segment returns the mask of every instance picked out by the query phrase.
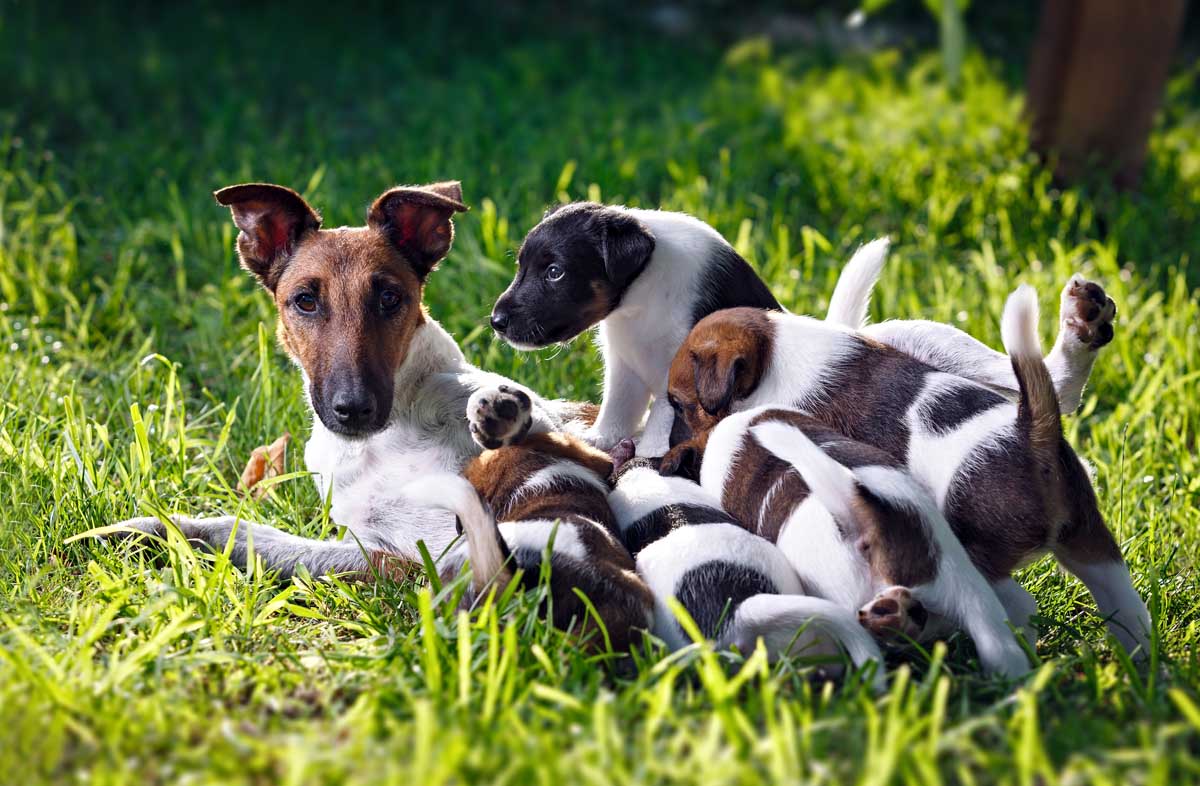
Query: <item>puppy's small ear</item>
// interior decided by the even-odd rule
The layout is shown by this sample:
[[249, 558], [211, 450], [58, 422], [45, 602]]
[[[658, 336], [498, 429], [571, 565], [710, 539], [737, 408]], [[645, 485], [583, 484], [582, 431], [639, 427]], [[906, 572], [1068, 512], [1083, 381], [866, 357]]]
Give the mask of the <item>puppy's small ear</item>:
[[646, 265], [655, 248], [655, 239], [651, 230], [631, 215], [615, 209], [606, 209], [596, 214], [593, 225], [601, 255], [604, 261], [607, 277], [619, 289], [623, 289], [639, 275]]
[[297, 244], [308, 233], [321, 227], [321, 217], [298, 193], [286, 187], [270, 184], [243, 184], [226, 187], [215, 192], [214, 197], [219, 204], [230, 207], [235, 225], [240, 229], [237, 241], [238, 252], [243, 267], [255, 275], [268, 290], [274, 291], [279, 278]]
[[673, 447], [661, 460], [659, 467], [660, 475], [669, 477], [676, 476], [687, 478], [698, 482], [700, 475], [701, 456], [702, 452], [698, 443], [693, 440]]
[[724, 415], [728, 409], [739, 386], [740, 377], [746, 368], [746, 361], [741, 355], [728, 351], [717, 350], [706, 352], [693, 350], [692, 357], [696, 387], [697, 400], [706, 413], [711, 416]]
[[454, 233], [452, 218], [454, 213], [469, 210], [462, 200], [461, 186], [456, 180], [422, 186], [409, 186], [393, 188], [377, 198], [368, 212], [368, 224], [386, 235], [395, 246], [411, 263], [422, 280], [450, 250]]

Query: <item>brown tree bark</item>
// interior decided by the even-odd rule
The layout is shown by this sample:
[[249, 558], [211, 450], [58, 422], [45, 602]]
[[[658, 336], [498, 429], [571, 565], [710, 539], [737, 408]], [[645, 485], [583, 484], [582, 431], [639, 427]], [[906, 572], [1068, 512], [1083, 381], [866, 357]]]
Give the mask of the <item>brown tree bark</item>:
[[1147, 140], [1164, 92], [1168, 70], [1183, 22], [1186, 0], [1044, 0], [1038, 35], [1034, 43], [1028, 79], [1027, 109], [1031, 124], [1032, 149], [1056, 162], [1055, 175], [1061, 180], [1074, 182], [1090, 171], [1108, 173], [1120, 189], [1137, 185], [1147, 152]]

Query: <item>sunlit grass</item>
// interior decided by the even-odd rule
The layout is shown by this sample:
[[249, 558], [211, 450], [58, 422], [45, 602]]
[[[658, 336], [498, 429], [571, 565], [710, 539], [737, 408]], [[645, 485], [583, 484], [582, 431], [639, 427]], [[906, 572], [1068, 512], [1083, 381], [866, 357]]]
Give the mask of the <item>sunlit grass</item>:
[[[1200, 379], [1200, 275], [1190, 258], [1200, 246], [1200, 119], [1189, 86], [1173, 83], [1140, 195], [1058, 188], [1025, 152], [1020, 100], [1000, 64], [969, 56], [957, 94], [942, 85], [935, 51], [843, 55], [659, 40], [622, 27], [622, 44], [564, 23], [553, 39], [509, 20], [475, 30], [435, 13], [420, 33], [313, 12], [272, 19], [166, 9], [134, 29], [100, 11], [71, 25], [29, 8], [0, 17], [0, 325], [0, 781], [486, 783], [1183, 783], [1200, 779], [1197, 638], [1200, 473], [1196, 453]], [[668, 660], [653, 648], [638, 650], [636, 670], [584, 655], [569, 638], [535, 621], [536, 596], [502, 599], [468, 616], [436, 602], [424, 580], [360, 585], [304, 576], [282, 584], [176, 541], [147, 550], [69, 538], [140, 511], [234, 512], [315, 537], [335, 534], [324, 505], [303, 475], [278, 484], [262, 501], [245, 500], [234, 487], [249, 450], [291, 430], [290, 470], [297, 471], [308, 418], [297, 375], [274, 344], [272, 304], [235, 265], [232, 224], [209, 194], [227, 183], [258, 178], [299, 187], [332, 225], [361, 223], [368, 201], [390, 184], [458, 177], [473, 209], [458, 222], [456, 249], [429, 282], [428, 305], [475, 361], [552, 395], [597, 398], [601, 365], [587, 340], [538, 355], [520, 355], [492, 339], [484, 318], [510, 276], [513, 249], [549, 202], [587, 197], [688, 210], [711, 222], [751, 259], [791, 309], [823, 313], [839, 265], [862, 240], [888, 233], [896, 243], [871, 314], [946, 320], [997, 346], [1003, 297], [1021, 281], [1037, 286], [1045, 314], [1055, 314], [1059, 287], [1077, 269], [1102, 281], [1120, 306], [1116, 339], [1098, 363], [1080, 415], [1066, 421], [1073, 442], [1094, 466], [1102, 505], [1156, 618], [1156, 669], [1137, 669], [1114, 651], [1083, 587], [1042, 560], [1021, 575], [1040, 603], [1043, 630], [1037, 670], [1016, 686], [980, 677], [971, 644], [961, 639], [895, 666], [886, 695], [815, 681], [807, 664], [746, 660], [698, 647]]]

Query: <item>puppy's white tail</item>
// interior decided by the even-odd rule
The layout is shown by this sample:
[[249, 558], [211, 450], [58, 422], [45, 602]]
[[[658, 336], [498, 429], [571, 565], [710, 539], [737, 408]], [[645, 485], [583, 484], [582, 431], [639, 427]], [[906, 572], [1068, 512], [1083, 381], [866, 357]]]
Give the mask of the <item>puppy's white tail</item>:
[[790, 653], [796, 655], [825, 655], [836, 654], [833, 644], [845, 651], [854, 665], [859, 668], [873, 661], [879, 664], [873, 679], [874, 686], [878, 689], [884, 686], [881, 651], [871, 636], [858, 622], [854, 614], [827, 600], [802, 595], [762, 594], [747, 598], [737, 608], [731, 625], [719, 644], [723, 646], [736, 645], [744, 654], [752, 651], [758, 638], [762, 639], [769, 655], [773, 659]]
[[858, 493], [856, 480], [852, 472], [827, 454], [801, 430], [793, 426], [777, 422], [765, 422], [751, 428], [751, 434], [767, 450], [790, 464], [797, 470], [816, 498], [838, 522], [851, 527], [855, 521], [852, 504]]
[[859, 248], [844, 267], [836, 284], [825, 321], [842, 325], [857, 330], [864, 325], [872, 293], [887, 257], [890, 241], [887, 237], [874, 240]]
[[408, 485], [403, 490], [403, 496], [416, 504], [448, 510], [457, 516], [467, 537], [467, 548], [472, 574], [472, 586], [477, 594], [482, 593], [489, 583], [494, 581], [501, 592], [513, 575], [508, 563], [509, 553], [499, 531], [495, 518], [472, 484], [463, 477], [447, 473], [440, 473]]
[[1028, 431], [1030, 444], [1035, 458], [1041, 467], [1048, 469], [1057, 465], [1060, 443], [1062, 434], [1060, 409], [1053, 380], [1044, 362], [1038, 334], [1038, 305], [1036, 291], [1028, 285], [1022, 285], [1009, 296], [1002, 315], [1001, 330], [1003, 343], [1012, 361], [1020, 393], [1018, 420]]

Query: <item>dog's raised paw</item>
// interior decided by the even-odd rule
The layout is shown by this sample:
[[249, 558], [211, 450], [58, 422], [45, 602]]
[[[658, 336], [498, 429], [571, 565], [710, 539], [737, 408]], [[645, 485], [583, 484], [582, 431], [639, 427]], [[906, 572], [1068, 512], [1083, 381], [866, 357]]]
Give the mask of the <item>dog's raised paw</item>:
[[518, 443], [527, 435], [532, 424], [532, 403], [528, 393], [518, 388], [503, 384], [493, 388], [486, 388], [476, 391], [467, 402], [467, 418], [471, 435], [478, 445], [486, 449], [494, 449]]
[[1085, 279], [1077, 273], [1068, 281], [1062, 293], [1060, 312], [1061, 327], [1074, 340], [1091, 350], [1097, 350], [1112, 341], [1114, 334], [1113, 321], [1116, 314], [1116, 306], [1100, 284]]

